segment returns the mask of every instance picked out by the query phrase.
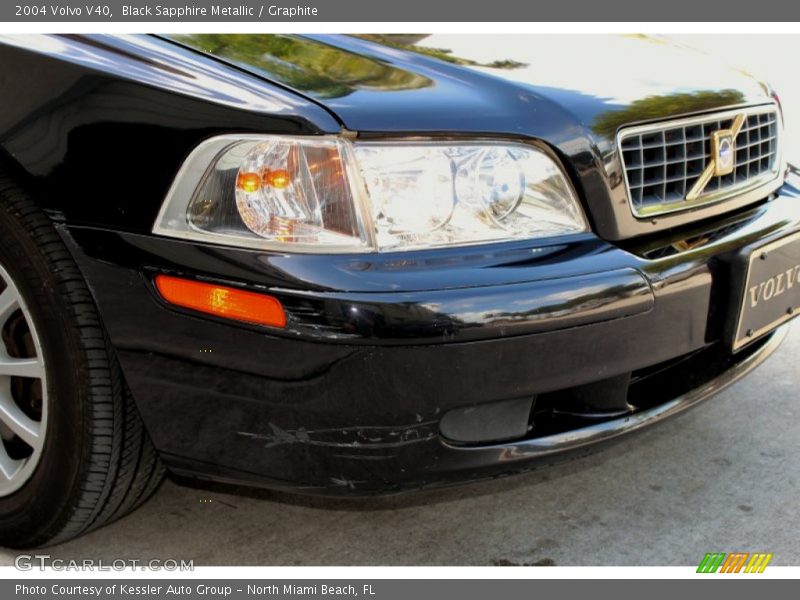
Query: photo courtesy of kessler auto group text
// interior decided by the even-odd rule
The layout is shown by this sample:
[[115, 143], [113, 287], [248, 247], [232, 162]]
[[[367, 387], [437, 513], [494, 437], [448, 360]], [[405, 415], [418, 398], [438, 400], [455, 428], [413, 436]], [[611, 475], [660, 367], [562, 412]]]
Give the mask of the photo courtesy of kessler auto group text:
[[800, 79], [792, 65], [800, 54], [800, 8], [774, 1], [718, 7], [687, 2], [544, 5], [511, 2], [443, 4], [337, 0], [290, 6], [244, 2], [83, 3], [0, 6], [0, 597], [37, 600], [295, 597], [305, 598], [516, 597], [536, 594], [662, 596], [754, 593], [753, 585], [787, 588], [762, 593], [795, 598], [800, 570], [800, 330], [793, 320], [800, 312]]

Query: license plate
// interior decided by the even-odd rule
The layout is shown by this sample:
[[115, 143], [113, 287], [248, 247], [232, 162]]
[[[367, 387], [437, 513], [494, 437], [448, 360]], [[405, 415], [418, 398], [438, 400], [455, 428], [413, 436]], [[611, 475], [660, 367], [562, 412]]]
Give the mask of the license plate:
[[738, 313], [732, 337], [732, 350], [737, 351], [749, 343], [768, 333], [800, 313], [800, 232], [745, 251], [739, 261], [738, 272], [744, 274], [737, 279], [744, 282], [739, 294]]

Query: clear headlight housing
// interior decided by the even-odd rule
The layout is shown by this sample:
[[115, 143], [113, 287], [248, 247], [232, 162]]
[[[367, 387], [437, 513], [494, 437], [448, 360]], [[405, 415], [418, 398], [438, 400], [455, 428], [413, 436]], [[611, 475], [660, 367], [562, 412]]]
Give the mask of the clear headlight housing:
[[585, 232], [588, 228], [582, 209], [563, 171], [551, 156], [537, 146], [496, 141], [352, 141], [337, 137], [223, 136], [206, 141], [193, 152], [180, 171], [154, 226], [155, 234], [242, 247], [301, 252], [358, 252], [403, 250], [544, 237]]

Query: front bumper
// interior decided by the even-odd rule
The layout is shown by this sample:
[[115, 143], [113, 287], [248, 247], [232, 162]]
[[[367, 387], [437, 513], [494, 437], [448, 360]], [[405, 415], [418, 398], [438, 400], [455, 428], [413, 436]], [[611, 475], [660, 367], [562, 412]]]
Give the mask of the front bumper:
[[[754, 242], [800, 230], [800, 178], [792, 175], [775, 197], [751, 209], [672, 235], [616, 247], [593, 236], [407, 254], [345, 257], [280, 256], [66, 225], [60, 229], [89, 283], [141, 413], [157, 449], [172, 470], [196, 476], [311, 492], [378, 493], [487, 477], [530, 468], [540, 460], [568, 455], [684, 410], [751, 370], [776, 348], [781, 334], [766, 337], [732, 356], [722, 341], [731, 311], [731, 265], [738, 250]], [[637, 413], [578, 420], [580, 426], [538, 431], [536, 421], [528, 418], [516, 439], [455, 442], [442, 433], [443, 416], [525, 398], [529, 408], [546, 399], [555, 409], [566, 391], [621, 380]], [[290, 325], [281, 333], [199, 317], [166, 307], [153, 292], [151, 279], [154, 272], [176, 273], [267, 291], [283, 301]]]

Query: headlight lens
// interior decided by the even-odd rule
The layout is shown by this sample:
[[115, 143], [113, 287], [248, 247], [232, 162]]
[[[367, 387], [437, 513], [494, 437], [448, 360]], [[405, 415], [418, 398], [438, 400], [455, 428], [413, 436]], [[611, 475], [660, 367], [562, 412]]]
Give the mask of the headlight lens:
[[153, 230], [156, 234], [236, 246], [304, 252], [352, 252], [417, 249], [425, 247], [461, 245], [585, 232], [588, 227], [579, 203], [562, 170], [549, 155], [535, 146], [498, 142], [352, 142], [336, 137], [224, 136], [203, 142], [184, 163]]

